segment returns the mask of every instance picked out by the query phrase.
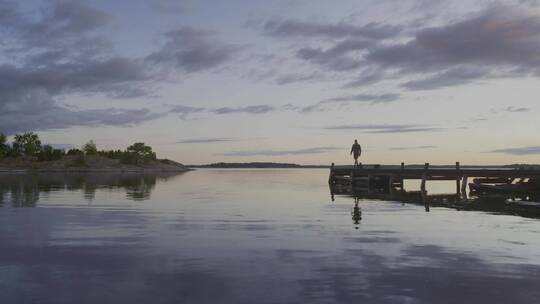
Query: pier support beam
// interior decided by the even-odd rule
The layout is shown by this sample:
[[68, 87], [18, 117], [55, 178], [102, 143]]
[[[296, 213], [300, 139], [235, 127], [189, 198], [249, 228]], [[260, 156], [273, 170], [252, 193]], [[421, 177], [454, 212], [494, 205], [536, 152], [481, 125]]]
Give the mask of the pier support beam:
[[461, 193], [466, 195], [467, 191], [468, 181], [468, 177], [469, 176], [465, 175], [463, 177], [461, 188]]
[[403, 175], [405, 168], [405, 163], [403, 162], [401, 163], [401, 167], [400, 184], [400, 190], [403, 191], [404, 191], [404, 180]]
[[335, 164], [333, 163], [332, 162], [330, 170], [329, 179], [328, 181], [330, 185], [334, 184], [334, 168]]
[[424, 169], [424, 173], [422, 174], [421, 189], [422, 192], [425, 192], [426, 190], [427, 173], [429, 168], [429, 163], [425, 163]]
[[459, 195], [460, 193], [460, 188], [461, 190], [460, 183], [460, 162], [456, 162], [456, 194]]
[[390, 190], [388, 190], [391, 195], [394, 193], [394, 180], [395, 182], [394, 174], [390, 174], [389, 179], [388, 185], [389, 189]]

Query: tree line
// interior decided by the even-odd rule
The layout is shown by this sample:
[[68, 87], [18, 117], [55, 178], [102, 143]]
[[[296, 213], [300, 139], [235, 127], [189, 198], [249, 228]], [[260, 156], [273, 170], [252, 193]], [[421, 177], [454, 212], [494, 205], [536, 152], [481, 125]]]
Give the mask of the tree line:
[[152, 147], [148, 146], [143, 143], [135, 143], [131, 145], [124, 150], [98, 150], [96, 144], [91, 140], [81, 147], [81, 149], [76, 148], [72, 148], [68, 150], [54, 148], [52, 145], [42, 145], [38, 135], [32, 132], [21, 133], [15, 135], [11, 144], [8, 143], [7, 138], [4, 134], [0, 133], [0, 160], [6, 158], [25, 158], [38, 161], [50, 161], [59, 160], [67, 156], [74, 156], [80, 162], [84, 162], [86, 156], [99, 156], [113, 159], [117, 159], [124, 164], [143, 164], [157, 159], [156, 153], [152, 151]]

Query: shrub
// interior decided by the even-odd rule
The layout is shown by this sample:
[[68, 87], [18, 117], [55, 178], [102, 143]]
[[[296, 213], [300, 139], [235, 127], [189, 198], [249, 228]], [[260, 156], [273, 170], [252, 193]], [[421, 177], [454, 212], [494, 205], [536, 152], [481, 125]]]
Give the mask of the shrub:
[[4, 134], [0, 133], [0, 159], [4, 158], [4, 157], [8, 156], [8, 155], [10, 148], [8, 144], [7, 146], [7, 138]]
[[103, 150], [102, 151], [98, 151], [98, 155], [112, 159], [121, 159], [123, 156], [124, 152], [120, 150], [111, 150], [107, 151]]
[[65, 151], [64, 150], [56, 149], [49, 145], [45, 145], [42, 149], [37, 155], [38, 159], [38, 161], [50, 161], [59, 160], [65, 155]]
[[84, 152], [78, 149], [70, 149], [69, 151], [68, 149], [67, 155], [70, 156], [84, 155]]
[[121, 158], [120, 156], [120, 161], [122, 164], [135, 165], [139, 164], [139, 161], [137, 155], [134, 153], [127, 152], [123, 152]]
[[84, 154], [78, 154], [73, 160], [73, 164], [76, 166], [86, 166], [86, 160]]

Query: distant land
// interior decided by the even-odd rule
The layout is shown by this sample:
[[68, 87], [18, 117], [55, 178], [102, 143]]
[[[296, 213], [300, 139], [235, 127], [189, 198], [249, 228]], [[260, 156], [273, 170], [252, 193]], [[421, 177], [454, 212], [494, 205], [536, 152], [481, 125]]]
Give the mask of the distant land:
[[81, 149], [72, 148], [67, 151], [61, 148], [56, 148], [49, 144], [42, 145], [38, 134], [31, 132], [27, 132], [14, 135], [12, 143], [8, 143], [7, 138], [4, 134], [0, 133], [0, 173], [48, 172], [112, 172], [116, 173], [131, 172], [183, 172], [191, 170], [178, 162], [165, 159], [158, 159], [156, 154], [151, 147], [141, 142], [134, 143], [123, 150], [99, 150], [93, 140], [88, 141]]
[[291, 163], [286, 163], [264, 162], [258, 162], [236, 163], [230, 163], [221, 162], [217, 163], [208, 164], [200, 165], [187, 165], [187, 167], [192, 168], [328, 168], [331, 166], [315, 165], [302, 165]]
[[[263, 162], [229, 163], [225, 162], [220, 162], [216, 163], [199, 165], [186, 165], [186, 167], [191, 168], [228, 168], [232, 169], [239, 168], [289, 168], [293, 169], [298, 168], [330, 168], [330, 165], [303, 165], [292, 163]], [[472, 168], [525, 168], [523, 167], [532, 168], [536, 168], [540, 169], [540, 165], [532, 164], [511, 164], [509, 165], [463, 165], [461, 166]], [[422, 168], [425, 166], [422, 164], [410, 164], [405, 167], [412, 168]], [[429, 165], [433, 168], [442, 167], [454, 167], [455, 164], [451, 165]], [[387, 166], [394, 167], [400, 165], [380, 165], [383, 166]], [[366, 166], [372, 166], [375, 164], [363, 164]], [[338, 164], [338, 166], [343, 166], [343, 164]]]
[[56, 160], [39, 162], [32, 160], [19, 158], [15, 159], [11, 159], [7, 158], [0, 161], [0, 173], [35, 172], [100, 172], [106, 173], [109, 172], [113, 173], [132, 172], [183, 172], [192, 170], [180, 163], [166, 159], [158, 159], [152, 160], [139, 164], [127, 164], [123, 163], [118, 159], [113, 159], [97, 155], [92, 155], [83, 157], [79, 156], [64, 156], [60, 159]]

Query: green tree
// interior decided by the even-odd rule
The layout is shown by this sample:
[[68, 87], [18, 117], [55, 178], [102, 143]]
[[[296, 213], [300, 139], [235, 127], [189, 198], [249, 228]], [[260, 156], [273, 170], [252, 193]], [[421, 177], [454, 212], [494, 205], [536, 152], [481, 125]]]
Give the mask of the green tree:
[[70, 149], [69, 151], [68, 149], [67, 155], [70, 156], [75, 156], [84, 155], [84, 152], [78, 149]]
[[122, 158], [122, 163], [135, 164], [145, 163], [149, 161], [156, 159], [156, 154], [153, 152], [151, 147], [146, 145], [143, 143], [135, 143], [128, 147]]
[[97, 155], [98, 153], [96, 145], [93, 140], [91, 140], [85, 144], [82, 149], [86, 155]]
[[9, 153], [9, 147], [7, 144], [7, 138], [4, 134], [0, 133], [0, 159], [6, 157]]
[[16, 134], [14, 140], [13, 145], [13, 149], [16, 154], [21, 154], [25, 156], [33, 156], [37, 154], [41, 149], [41, 142], [37, 134], [31, 132], [27, 132], [22, 134]]

